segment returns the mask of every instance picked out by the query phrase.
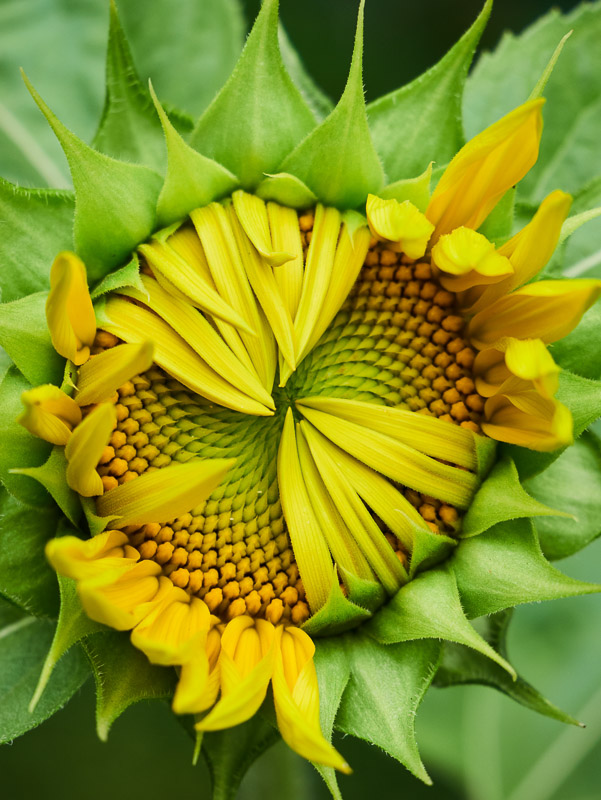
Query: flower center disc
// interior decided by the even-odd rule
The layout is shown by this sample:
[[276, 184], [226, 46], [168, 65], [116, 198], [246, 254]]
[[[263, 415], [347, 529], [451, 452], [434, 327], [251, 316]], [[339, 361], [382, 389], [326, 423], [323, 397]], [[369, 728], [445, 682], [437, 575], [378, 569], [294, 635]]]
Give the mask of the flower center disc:
[[[119, 388], [116, 404], [118, 423], [98, 467], [106, 492], [145, 473], [194, 458], [236, 458], [236, 462], [224, 481], [207, 500], [176, 519], [123, 529], [142, 558], [154, 560], [175, 585], [204, 600], [212, 612], [225, 621], [242, 614], [300, 625], [311, 616], [280, 502], [277, 472], [278, 447], [288, 407], [299, 419], [294, 400], [317, 396], [364, 401], [434, 416], [477, 431], [484, 402], [475, 389], [471, 371], [475, 353], [462, 337], [464, 321], [455, 308], [453, 294], [440, 287], [426, 258], [416, 263], [372, 239], [365, 262], [346, 301], [312, 351], [307, 354], [282, 389], [277, 374], [273, 392], [276, 409], [273, 416], [255, 416], [219, 406], [196, 394], [156, 365]], [[452, 535], [458, 530], [459, 512], [449, 504], [396, 484], [434, 532]], [[304, 252], [311, 241], [314, 216], [310, 211], [298, 217]], [[384, 536], [403, 564], [408, 556], [397, 539], [374, 514]], [[93, 354], [119, 343], [113, 335], [100, 330]]]

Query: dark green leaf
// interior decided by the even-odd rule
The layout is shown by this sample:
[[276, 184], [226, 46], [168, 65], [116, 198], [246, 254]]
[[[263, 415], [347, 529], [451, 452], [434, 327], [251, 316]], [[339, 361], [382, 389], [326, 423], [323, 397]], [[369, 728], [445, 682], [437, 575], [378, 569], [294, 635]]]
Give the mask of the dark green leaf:
[[534, 528], [529, 520], [515, 520], [499, 524], [478, 536], [463, 541], [452, 556], [451, 563], [456, 576], [463, 607], [468, 618], [475, 618], [524, 603], [595, 593], [601, 590], [601, 586], [576, 580], [562, 574], [546, 560], [542, 553]]
[[354, 208], [364, 203], [369, 192], [377, 192], [385, 183], [383, 170], [371, 138], [366, 115], [362, 70], [363, 32], [363, 14], [364, 0], [361, 0], [352, 61], [348, 79], [344, 92], [337, 105], [328, 117], [304, 139], [279, 167], [280, 171], [293, 174], [308, 186], [322, 202], [341, 208]]
[[58, 613], [58, 592], [56, 575], [46, 560], [44, 550], [47, 541], [55, 535], [60, 514], [57, 509], [46, 509], [42, 515], [38, 509], [32, 508], [21, 503], [9, 494], [4, 488], [0, 488], [0, 594], [28, 613], [37, 616], [56, 617]]
[[152, 665], [143, 653], [138, 650], [131, 644], [128, 632], [104, 631], [95, 634], [83, 640], [82, 644], [90, 662], [96, 683], [96, 712], [97, 732], [100, 739], [106, 741], [111, 727], [117, 718], [131, 705], [142, 700], [166, 698], [172, 696], [175, 685], [175, 671], [171, 668], [160, 667]]
[[48, 383], [60, 384], [64, 369], [64, 359], [54, 350], [46, 322], [45, 307], [47, 292], [43, 291], [0, 305], [0, 344], [6, 351], [27, 380], [33, 385]]
[[535, 522], [542, 549], [546, 557], [552, 559], [564, 558], [578, 551], [600, 535], [601, 531], [601, 444], [598, 438], [586, 431], [573, 447], [568, 448], [547, 470], [527, 481], [527, 490], [543, 502], [552, 502], [572, 514], [573, 518], [551, 520], [541, 519]]
[[487, 0], [481, 13], [472, 26], [439, 63], [411, 83], [371, 103], [367, 109], [368, 117], [376, 148], [382, 160], [389, 179], [394, 181], [418, 174], [434, 159], [439, 165], [448, 162], [461, 147], [464, 142], [461, 108], [463, 89], [470, 63], [491, 11], [492, 0]]
[[253, 189], [262, 179], [265, 173], [275, 172], [283, 159], [315, 125], [313, 116], [285, 69], [278, 46], [278, 0], [265, 0], [232, 76], [200, 119], [190, 139], [190, 144], [204, 155], [214, 159], [236, 174], [244, 188]]
[[22, 391], [32, 388], [15, 366], [10, 366], [0, 386], [0, 440], [3, 444], [0, 448], [0, 479], [9, 492], [21, 501], [34, 506], [50, 506], [52, 501], [46, 490], [32, 478], [11, 473], [12, 468], [39, 466], [47, 460], [51, 448], [50, 444], [35, 437], [15, 421], [23, 409], [21, 399]]
[[106, 67], [106, 96], [101, 121], [93, 143], [95, 148], [114, 158], [145, 164], [162, 172], [165, 164], [165, 148], [161, 125], [155, 110], [148, 88], [142, 84], [138, 76], [127, 39], [121, 25], [114, 1], [110, 2], [110, 21]]
[[415, 739], [415, 714], [437, 668], [440, 646], [437, 641], [425, 640], [383, 646], [359, 631], [345, 635], [344, 642], [351, 669], [351, 676], [343, 695], [335, 726], [340, 730], [376, 745], [401, 762], [418, 778], [429, 784], [430, 779], [421, 761]]
[[48, 648], [52, 640], [53, 627], [50, 622], [23, 615], [16, 617], [14, 611], [2, 602], [0, 609], [0, 743], [8, 742], [40, 724], [63, 707], [82, 684], [89, 674], [89, 669], [85, 658], [79, 648], [75, 648], [64, 658], [55, 671], [40, 702], [32, 714], [28, 709]]
[[74, 201], [72, 193], [42, 189], [28, 189], [16, 186], [0, 179], [0, 281], [3, 302], [8, 302], [38, 291], [48, 290], [50, 269], [53, 260], [58, 252], [73, 247], [73, 227]]

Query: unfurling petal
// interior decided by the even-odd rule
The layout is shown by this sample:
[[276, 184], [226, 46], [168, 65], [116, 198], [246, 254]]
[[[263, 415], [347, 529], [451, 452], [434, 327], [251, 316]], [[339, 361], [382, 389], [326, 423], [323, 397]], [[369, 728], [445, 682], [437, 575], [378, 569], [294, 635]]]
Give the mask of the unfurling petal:
[[513, 338], [502, 340], [499, 347], [480, 351], [474, 362], [474, 374], [476, 386], [479, 394], [484, 397], [490, 397], [496, 394], [512, 394], [533, 389], [543, 396], [550, 398], [557, 392], [559, 369], [542, 340], [536, 339], [521, 340]]
[[394, 199], [382, 199], [371, 194], [367, 197], [366, 210], [367, 217], [372, 234], [382, 240], [392, 242], [394, 249], [405, 253], [409, 258], [416, 259], [421, 258], [424, 254], [434, 226], [421, 211], [408, 200], [401, 203]]
[[469, 228], [459, 227], [450, 233], [442, 235], [432, 250], [432, 261], [442, 272], [439, 282], [449, 291], [460, 292], [475, 286], [497, 282], [502, 280], [513, 273], [513, 268], [509, 259], [496, 250], [494, 245], [483, 235]]
[[138, 344], [121, 344], [92, 357], [80, 367], [77, 383], [77, 404], [81, 406], [107, 401], [112, 397], [118, 388], [135, 376], [149, 369], [153, 360], [153, 346], [151, 342], [145, 341]]
[[303, 631], [297, 628], [290, 627], [279, 631], [278, 644], [272, 681], [275, 708], [279, 730], [287, 744], [297, 753], [307, 759], [349, 773], [351, 769], [344, 759], [324, 737], [321, 731], [319, 715], [319, 695], [316, 671], [313, 661], [315, 647], [310, 637]]
[[102, 494], [104, 489], [102, 481], [96, 468], [116, 424], [116, 413], [115, 406], [107, 402], [98, 406], [75, 428], [66, 446], [65, 453], [68, 462], [66, 477], [68, 485], [84, 497], [90, 497]]
[[470, 140], [451, 161], [440, 180], [433, 194], [426, 213], [427, 217], [436, 227], [431, 240], [435, 241], [441, 236], [463, 225], [477, 230], [504, 194], [524, 176], [537, 160], [542, 127], [541, 109], [545, 99], [534, 99], [520, 106]]
[[481, 424], [483, 432], [491, 438], [535, 450], [548, 452], [573, 443], [573, 425], [570, 411], [555, 399], [542, 397], [537, 391], [529, 391], [511, 395], [497, 395], [488, 399], [485, 405], [485, 420]]
[[21, 398], [26, 410], [16, 420], [32, 434], [56, 445], [66, 445], [71, 435], [71, 431], [81, 420], [81, 412], [76, 402], [56, 386], [48, 384], [23, 392]]
[[210, 620], [211, 628], [204, 643], [197, 644], [194, 652], [189, 660], [181, 666], [179, 679], [174, 696], [172, 706], [174, 712], [178, 714], [195, 714], [203, 712], [214, 704], [219, 692], [220, 684], [220, 675], [219, 656], [221, 648], [221, 634], [217, 626], [220, 622], [219, 617], [211, 616]]
[[50, 563], [57, 572], [70, 578], [77, 580], [98, 576], [109, 572], [113, 573], [121, 569], [126, 570], [133, 566], [139, 558], [139, 552], [128, 545], [128, 537], [122, 531], [110, 530], [84, 541], [74, 536], [65, 536], [52, 539], [47, 543], [45, 552]]
[[75, 254], [70, 252], [63, 252], [56, 257], [50, 273], [50, 290], [46, 304], [46, 317], [53, 345], [57, 352], [77, 365], [84, 363], [89, 358], [89, 350], [94, 341], [96, 330], [96, 323], [93, 306], [88, 290], [85, 266]]

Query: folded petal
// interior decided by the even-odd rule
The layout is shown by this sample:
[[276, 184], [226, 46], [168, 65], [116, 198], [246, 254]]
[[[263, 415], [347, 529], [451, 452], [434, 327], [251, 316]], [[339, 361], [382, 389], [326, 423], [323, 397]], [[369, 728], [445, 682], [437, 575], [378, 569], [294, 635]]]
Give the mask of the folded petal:
[[489, 437], [501, 441], [540, 451], [551, 451], [573, 443], [573, 425], [570, 411], [555, 399], [542, 397], [535, 391], [508, 395], [497, 395], [488, 399], [485, 404], [485, 421], [481, 423], [482, 430]]
[[408, 200], [401, 203], [395, 199], [382, 199], [369, 193], [365, 209], [372, 234], [382, 240], [393, 243], [393, 249], [406, 254], [409, 258], [416, 259], [421, 258], [424, 254], [434, 226], [420, 210]]
[[96, 468], [116, 424], [116, 414], [115, 405], [108, 403], [103, 403], [92, 410], [76, 428], [71, 435], [65, 449], [65, 453], [68, 463], [66, 474], [66, 479], [69, 486], [83, 496], [88, 497], [102, 494], [104, 490], [103, 484]]
[[558, 377], [560, 369], [555, 363], [544, 343], [539, 339], [518, 340], [512, 337], [501, 341], [498, 348], [490, 348], [480, 352], [474, 362], [474, 374], [477, 391], [482, 397], [490, 397], [496, 394], [512, 394], [533, 389], [543, 396], [551, 398], [558, 389]]
[[56, 258], [50, 271], [50, 290], [46, 304], [46, 317], [53, 345], [57, 352], [77, 365], [84, 363], [89, 356], [89, 349], [93, 343], [96, 331], [96, 324], [93, 306], [88, 290], [85, 265], [74, 253], [62, 252]]
[[65, 536], [52, 539], [47, 543], [45, 551], [49, 562], [58, 573], [77, 580], [88, 578], [121, 569], [128, 570], [139, 558], [139, 552], [128, 545], [128, 537], [122, 531], [110, 530], [84, 541], [74, 536]]
[[81, 412], [77, 403], [57, 386], [48, 384], [23, 392], [21, 398], [26, 410], [16, 420], [32, 434], [56, 445], [65, 445], [70, 438], [72, 429], [81, 421]]
[[80, 406], [107, 401], [112, 397], [117, 389], [133, 377], [145, 371], [151, 366], [153, 359], [153, 345], [149, 340], [134, 344], [120, 344], [90, 358], [80, 369], [78, 375], [76, 401]]
[[469, 228], [459, 227], [450, 233], [442, 235], [432, 250], [432, 260], [442, 273], [439, 280], [446, 290], [457, 292], [464, 291], [472, 287], [500, 281], [513, 273], [513, 268], [509, 259], [496, 250], [495, 246], [483, 235]]
[[211, 628], [204, 643], [197, 644], [194, 652], [189, 660], [181, 666], [179, 679], [174, 696], [172, 706], [174, 712], [178, 714], [198, 714], [209, 708], [215, 703], [220, 687], [220, 676], [219, 657], [221, 646], [221, 634], [217, 626], [220, 622], [219, 618], [211, 616], [210, 620]]
[[526, 102], [470, 140], [451, 161], [440, 180], [433, 194], [425, 216], [436, 226], [432, 239], [433, 243], [441, 236], [461, 226], [477, 229], [486, 218], [506, 191], [516, 184], [529, 170], [537, 160], [542, 129], [541, 109], [545, 99], [537, 99]]

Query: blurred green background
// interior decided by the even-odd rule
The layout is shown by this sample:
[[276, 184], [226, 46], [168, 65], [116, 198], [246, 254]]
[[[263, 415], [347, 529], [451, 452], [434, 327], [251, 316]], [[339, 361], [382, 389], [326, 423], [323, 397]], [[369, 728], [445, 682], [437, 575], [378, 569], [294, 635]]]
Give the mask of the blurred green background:
[[[355, 770], [353, 777], [340, 779], [345, 800], [377, 793], [379, 798], [412, 798], [484, 800], [598, 800], [601, 795], [598, 764], [601, 758], [601, 600], [594, 596], [518, 608], [510, 635], [510, 654], [518, 671], [557, 704], [588, 724], [586, 729], [572, 729], [534, 714], [482, 686], [429, 691], [417, 719], [418, 742], [436, 785], [432, 790], [415, 781], [402, 767], [372, 748], [349, 738], [336, 742]], [[69, 185], [65, 160], [21, 82], [17, 69], [21, 64], [58, 115], [84, 138], [92, 138], [102, 105], [108, 3], [101, 0], [0, 0], [0, 175], [29, 185]], [[145, 704], [130, 709], [115, 725], [107, 745], [95, 737], [93, 690], [89, 682], [65, 709], [37, 730], [0, 749], [0, 797], [4, 800], [27, 800], [35, 796], [76, 800], [156, 798], [166, 796], [210, 798], [209, 777], [204, 766], [191, 767], [191, 741], [163, 703]], [[218, 0], [214, 27], [191, 37], [194, 15], [186, 17], [190, 5], [157, 0], [122, 0], [119, 4], [142, 77], [151, 73], [160, 95], [177, 103], [191, 97], [190, 82], [195, 85], [190, 111], [200, 113], [228, 74], [240, 48], [243, 26], [231, 17], [232, 0]], [[420, 3], [397, 0], [369, 0], [366, 16], [365, 78], [368, 100], [411, 79], [437, 60], [469, 25], [481, 7], [481, 0], [424, 0]], [[282, 19], [314, 79], [335, 99], [343, 89], [351, 51], [357, 3], [351, 0], [282, 0]], [[314, 770], [280, 744], [263, 756], [248, 775], [240, 794], [243, 799], [283, 795], [295, 800], [329, 797]], [[492, 49], [506, 28], [518, 32], [552, 7], [573, 8], [574, 2], [498, 0], [481, 46]], [[570, 576], [596, 581], [601, 571], [600, 541], [560, 565]], [[169, 49], [175, 36], [181, 61], [192, 65], [186, 74], [176, 72]], [[245, 0], [247, 23], [257, 10], [260, 0]]]

